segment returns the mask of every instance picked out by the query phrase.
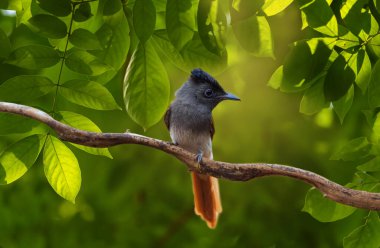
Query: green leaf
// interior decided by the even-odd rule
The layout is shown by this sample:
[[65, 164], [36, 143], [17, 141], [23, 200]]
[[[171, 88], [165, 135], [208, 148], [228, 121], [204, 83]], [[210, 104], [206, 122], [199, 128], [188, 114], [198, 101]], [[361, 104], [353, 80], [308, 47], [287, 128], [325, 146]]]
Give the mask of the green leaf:
[[380, 60], [378, 60], [375, 64], [372, 71], [370, 78], [368, 89], [368, 96], [369, 104], [371, 108], [380, 107], [380, 84], [378, 80], [379, 80], [380, 76]]
[[71, 12], [72, 11], [71, 2], [70, 0], [39, 0], [37, 1], [40, 7], [46, 11], [54, 15], [62, 17], [69, 15]]
[[[64, 123], [78, 129], [87, 131], [100, 133], [101, 131], [99, 127], [89, 119], [86, 117], [82, 115], [73, 112], [65, 111], [59, 111], [58, 116], [59, 114], [59, 120]], [[79, 145], [73, 143], [69, 143], [72, 145], [88, 153], [95, 155], [99, 155], [107, 157], [112, 159], [112, 156], [107, 148], [98, 148], [90, 147]]]
[[368, 55], [365, 51], [364, 49], [360, 49], [357, 53], [353, 54], [348, 64], [355, 74], [355, 81], [358, 86], [362, 91], [364, 93], [366, 90], [368, 86], [371, 74], [371, 62]]
[[119, 0], [106, 0], [104, 6], [103, 11], [103, 15], [108, 16], [114, 15], [116, 13], [122, 8], [121, 1]]
[[75, 30], [74, 30], [70, 36], [69, 37], [69, 41], [75, 46], [82, 49], [87, 50], [92, 50], [101, 49], [101, 46], [99, 41], [96, 35], [85, 29], [80, 28]]
[[146, 129], [159, 121], [166, 110], [169, 101], [170, 87], [169, 79], [165, 68], [156, 52], [149, 41], [144, 44], [140, 43], [133, 54], [129, 65], [127, 71], [124, 84], [124, 99], [127, 111], [133, 120]]
[[369, 172], [380, 171], [380, 157], [378, 156], [365, 163], [358, 166], [357, 169], [362, 171]]
[[307, 20], [308, 25], [315, 30], [329, 36], [338, 36], [338, 24], [335, 16], [332, 10], [328, 4], [325, 0], [307, 0], [307, 3], [300, 8], [305, 15]]
[[375, 36], [371, 39], [369, 39], [367, 46], [372, 53], [378, 58], [380, 58], [380, 35], [377, 35]]
[[194, 33], [196, 29], [196, 15], [195, 15], [198, 2], [197, 0], [183, 0], [179, 1], [175, 0], [168, 0], [166, 7], [166, 24], [167, 32], [169, 39], [176, 49], [181, 50], [193, 37]]
[[57, 193], [65, 199], [75, 203], [75, 199], [80, 189], [81, 183], [81, 174], [79, 165], [77, 159], [73, 153], [66, 145], [56, 138], [50, 135], [47, 138], [43, 153], [43, 160], [45, 176], [52, 187]]
[[351, 68], [347, 64], [345, 58], [341, 55], [339, 55], [332, 64], [328, 70], [326, 76], [325, 80], [324, 89], [325, 96], [328, 101], [335, 101], [339, 99], [344, 96], [355, 81], [355, 74]]
[[308, 213], [314, 218], [321, 222], [333, 222], [338, 220], [343, 219], [355, 212], [356, 208], [355, 208], [338, 203], [326, 198], [315, 188], [311, 188], [306, 195], [305, 204], [302, 210], [303, 211]]
[[264, 5], [262, 8], [262, 9], [267, 16], [272, 16], [277, 14], [281, 12], [290, 5], [293, 1], [294, 0], [266, 0]]
[[369, 143], [366, 137], [361, 137], [351, 140], [342, 147], [336, 152], [332, 155], [330, 159], [333, 160], [353, 161], [358, 160], [369, 157], [371, 154], [372, 145]]
[[265, 2], [265, 0], [257, 0], [253, 1], [249, 0], [233, 0], [232, 5], [233, 9], [231, 9], [231, 13], [232, 12], [234, 11], [239, 12], [239, 18], [244, 19], [255, 14], [261, 9]]
[[378, 235], [380, 231], [380, 221], [378, 215], [375, 211], [370, 211], [369, 215], [366, 218], [365, 224], [352, 231], [350, 234], [343, 239], [343, 248], [375, 248], [379, 247], [380, 243], [380, 236]]
[[34, 69], [34, 70], [51, 67], [58, 63], [60, 60], [59, 54], [52, 48], [47, 46], [33, 45], [29, 45], [17, 49], [13, 51], [5, 62], [6, 63], [10, 64], [27, 69]]
[[[328, 61], [331, 51], [323, 41], [317, 40], [313, 40], [308, 43], [303, 41], [295, 43], [290, 52], [285, 59], [283, 69], [281, 80], [281, 90], [285, 92], [297, 92], [308, 88], [316, 82], [317, 80], [325, 75], [324, 69]], [[281, 74], [276, 76], [280, 78]]]
[[20, 140], [9, 147], [0, 155], [0, 184], [8, 184], [13, 182], [18, 179], [25, 174], [30, 167], [35, 163], [42, 149], [44, 142], [46, 136], [38, 135], [33, 135]]
[[372, 134], [373, 137], [376, 143], [379, 143], [380, 139], [380, 113], [378, 113], [377, 112], [376, 117], [373, 123]]
[[101, 84], [83, 79], [75, 79], [65, 82], [59, 89], [59, 93], [67, 100], [76, 104], [86, 107], [98, 110], [107, 110], [120, 109], [110, 92], [103, 86]]
[[197, 17], [198, 31], [200, 37], [203, 44], [210, 52], [220, 55], [226, 52], [225, 48], [225, 44], [227, 25], [226, 15], [223, 11], [223, 7], [219, 0], [201, 0], [199, 1]]
[[333, 107], [339, 118], [341, 123], [343, 123], [343, 121], [346, 115], [350, 109], [352, 105], [354, 97], [354, 85], [351, 85], [350, 89], [347, 92], [343, 97], [338, 100], [333, 102]]
[[324, 88], [324, 77], [320, 77], [315, 84], [306, 90], [302, 98], [300, 105], [300, 111], [301, 113], [311, 115], [316, 113], [320, 111], [325, 107], [326, 103], [323, 90]]
[[80, 6], [76, 8], [74, 12], [73, 19], [74, 21], [78, 22], [82, 22], [86, 21], [90, 18], [92, 17], [91, 8], [90, 4], [87, 1], [86, 3], [82, 3], [78, 5]]
[[11, 51], [12, 50], [10, 41], [9, 40], [7, 36], [4, 31], [0, 28], [0, 48], [1, 46], [0, 53], [0, 58], [7, 58]]
[[39, 124], [38, 122], [32, 119], [17, 115], [13, 114], [5, 113], [0, 113], [0, 135], [7, 135], [17, 133], [25, 133], [30, 131]]
[[40, 34], [49, 38], [57, 39], [64, 38], [67, 34], [67, 27], [65, 23], [63, 21], [56, 17], [52, 15], [42, 14], [38, 14], [29, 19], [29, 23], [33, 25], [33, 27], [37, 28], [37, 29]]
[[273, 88], [274, 89], [279, 89], [281, 85], [281, 83], [283, 76], [283, 65], [282, 65], [276, 69], [269, 80], [267, 85]]
[[266, 17], [253, 15], [246, 19], [241, 20], [237, 21], [233, 21], [232, 26], [234, 33], [240, 44], [243, 48], [257, 56], [264, 57], [273, 57], [273, 45], [271, 32], [269, 24]]
[[65, 65], [71, 70], [78, 73], [90, 75], [99, 75], [107, 71], [112, 70], [112, 68], [93, 55], [85, 51], [81, 50], [76, 50], [70, 52], [65, 61]]
[[55, 84], [48, 78], [43, 76], [33, 75], [21, 75], [8, 79], [7, 81], [0, 85], [0, 100], [5, 101], [25, 101], [34, 99], [39, 97], [45, 95], [55, 88]]
[[10, 37], [10, 41], [12, 45], [12, 49], [15, 50], [21, 47], [27, 46], [30, 45], [43, 45], [50, 46], [49, 42], [45, 38], [30, 30], [30, 28], [24, 24], [21, 24], [14, 29]]
[[152, 1], [153, 0], [136, 0], [133, 10], [133, 26], [135, 30], [136, 34], [140, 41], [140, 42], [144, 43], [150, 38], [153, 33], [155, 25], [156, 19], [156, 12], [155, 7]]

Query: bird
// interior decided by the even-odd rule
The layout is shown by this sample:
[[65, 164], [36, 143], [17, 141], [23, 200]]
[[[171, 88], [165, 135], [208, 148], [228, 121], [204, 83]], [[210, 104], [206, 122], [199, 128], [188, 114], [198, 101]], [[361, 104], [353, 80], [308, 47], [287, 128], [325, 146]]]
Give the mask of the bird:
[[[197, 68], [192, 70], [189, 79], [175, 92], [175, 98], [170, 105], [164, 116], [164, 121], [168, 129], [173, 143], [178, 146], [196, 154], [196, 159], [199, 165], [203, 157], [213, 160], [212, 145], [212, 140], [215, 132], [212, 111], [219, 103], [225, 100], [231, 100], [240, 101], [238, 97], [225, 91], [220, 85], [218, 81], [209, 74], [201, 69]], [[212, 176], [191, 172], [193, 194], [194, 196], [194, 212], [204, 220], [209, 228], [213, 229], [216, 227], [219, 215], [222, 211], [222, 206], [220, 196], [218, 179]]]

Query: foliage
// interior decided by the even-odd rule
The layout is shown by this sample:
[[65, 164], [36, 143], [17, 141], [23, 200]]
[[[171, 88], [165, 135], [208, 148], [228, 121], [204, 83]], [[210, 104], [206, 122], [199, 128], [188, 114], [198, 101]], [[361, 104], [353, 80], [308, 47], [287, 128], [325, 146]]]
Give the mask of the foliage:
[[[111, 116], [123, 107], [128, 113], [131, 119], [146, 130], [154, 126], [162, 118], [171, 98], [170, 86], [175, 70], [188, 72], [195, 67], [200, 67], [216, 75], [226, 75], [227, 69], [239, 70], [239, 66], [248, 63], [245, 71], [249, 76], [233, 74], [234, 80], [251, 81], [253, 76], [249, 72], [258, 64], [246, 62], [255, 56], [261, 64], [273, 57], [280, 64], [269, 80], [268, 85], [283, 92], [302, 94], [298, 110], [305, 115], [315, 115], [315, 121], [319, 127], [331, 127], [332, 111], [336, 114], [346, 134], [334, 137], [341, 149], [329, 146], [332, 160], [355, 164], [358, 169], [349, 187], [371, 191], [378, 191], [380, 119], [378, 112], [380, 87], [378, 82], [380, 67], [379, 2], [371, 0], [262, 0], [258, 1], [240, 0], [227, 1], [213, 0], [137, 0], [133, 1], [115, 0], [8, 0], [0, 2], [0, 9], [16, 10], [16, 16], [0, 12], [0, 100], [16, 102], [36, 106], [50, 113], [54, 118], [77, 128], [99, 133], [107, 120], [98, 116]], [[103, 157], [112, 158], [110, 151], [104, 148], [91, 148], [60, 142], [52, 132], [34, 121], [0, 112], [0, 133], [3, 150], [0, 156], [0, 184], [8, 184], [20, 178], [35, 164], [43, 164], [46, 179], [58, 194], [73, 203], [81, 187], [81, 172], [77, 157], [82, 155], [73, 146], [84, 152]], [[312, 188], [307, 194], [303, 210], [323, 223], [356, 218], [358, 210], [329, 201]], [[361, 227], [357, 222], [343, 242], [344, 247], [378, 247], [380, 243], [372, 234], [379, 232], [377, 213], [370, 212]], [[296, 25], [297, 39], [289, 49], [280, 49], [281, 43], [293, 41], [279, 38], [278, 21], [293, 9], [302, 23], [302, 33]], [[283, 159], [282, 155], [266, 157], [258, 152], [257, 158]], [[277, 124], [270, 128], [285, 135], [283, 127]], [[113, 131], [118, 124], [112, 121], [107, 128]], [[278, 111], [278, 122], [286, 118]], [[162, 180], [163, 184], [172, 186], [170, 181]], [[318, 158], [317, 151], [303, 151], [312, 153]], [[243, 143], [246, 136], [241, 136], [239, 142]], [[120, 83], [125, 73], [124, 84]], [[266, 107], [260, 106], [263, 113]], [[365, 119], [367, 123], [357, 120]]]

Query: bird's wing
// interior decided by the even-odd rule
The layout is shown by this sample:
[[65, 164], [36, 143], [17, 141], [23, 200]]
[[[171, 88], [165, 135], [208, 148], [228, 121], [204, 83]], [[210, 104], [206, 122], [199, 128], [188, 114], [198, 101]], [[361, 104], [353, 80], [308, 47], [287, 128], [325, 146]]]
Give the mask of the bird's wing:
[[165, 113], [164, 117], [164, 121], [166, 126], [169, 131], [170, 129], [170, 120], [171, 112], [171, 108], [169, 107]]
[[215, 131], [213, 118], [211, 116], [210, 127], [210, 135], [212, 141]]

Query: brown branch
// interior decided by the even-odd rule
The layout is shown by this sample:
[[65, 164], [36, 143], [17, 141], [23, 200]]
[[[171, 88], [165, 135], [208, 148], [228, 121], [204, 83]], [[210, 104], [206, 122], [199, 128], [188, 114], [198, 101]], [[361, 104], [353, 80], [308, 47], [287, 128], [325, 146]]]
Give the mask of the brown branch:
[[92, 147], [108, 147], [120, 144], [137, 144], [146, 146], [161, 150], [175, 157], [187, 165], [188, 169], [201, 173], [211, 175], [215, 177], [238, 181], [246, 181], [257, 177], [273, 175], [285, 176], [301, 180], [312, 185], [321, 191], [325, 197], [337, 202], [359, 208], [374, 210], [380, 210], [380, 193], [374, 193], [346, 188], [315, 173], [305, 170], [293, 167], [278, 164], [256, 163], [244, 163], [244, 164], [216, 161], [204, 158], [199, 166], [196, 162], [196, 155], [185, 150], [169, 142], [164, 141], [132, 133], [96, 133], [79, 130], [64, 124], [54, 119], [46, 113], [35, 108], [17, 104], [4, 102], [0, 102], [0, 112], [6, 112], [26, 116], [44, 123], [56, 131], [61, 140]]

